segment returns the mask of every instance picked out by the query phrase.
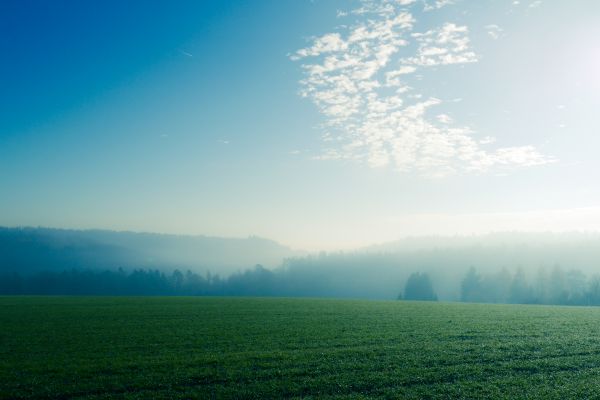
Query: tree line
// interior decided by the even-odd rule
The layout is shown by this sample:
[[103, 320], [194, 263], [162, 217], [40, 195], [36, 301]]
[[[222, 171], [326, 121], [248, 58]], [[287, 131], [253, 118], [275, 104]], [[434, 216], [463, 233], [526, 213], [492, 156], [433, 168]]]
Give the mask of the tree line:
[[[513, 273], [504, 268], [494, 273], [481, 274], [473, 267], [469, 268], [461, 282], [460, 289], [460, 301], [465, 302], [493, 303], [536, 304], [561, 305], [600, 305], [600, 275], [594, 275], [588, 278], [582, 271], [575, 269], [565, 271], [560, 266], [556, 266], [551, 269], [543, 268], [539, 269], [533, 279], [528, 279], [523, 269], [519, 268]], [[429, 274], [416, 272], [410, 275], [406, 283], [404, 292], [399, 295], [397, 299], [437, 301], [437, 297]]]
[[520, 267], [512, 274], [505, 268], [495, 273], [481, 274], [473, 266], [468, 270], [461, 284], [461, 301], [470, 302], [497, 303], [544, 304], [565, 305], [600, 305], [600, 275], [594, 275], [587, 277], [582, 271], [575, 269], [563, 270], [559, 265], [552, 268], [540, 268], [533, 276], [528, 278], [524, 270]]
[[260, 296], [283, 295], [282, 290], [276, 290], [278, 285], [274, 281], [275, 274], [261, 266], [257, 265], [252, 269], [232, 275], [225, 279], [216, 274], [207, 273], [203, 275], [190, 271], [182, 272], [176, 269], [170, 273], [166, 273], [159, 270], [143, 269], [137, 269], [127, 272], [121, 268], [115, 271], [107, 270], [101, 271], [73, 269], [60, 272], [52, 271], [43, 271], [28, 275], [21, 275], [15, 272], [3, 273], [0, 277], [0, 294], [7, 295], [167, 295], [213, 296], [226, 295], [237, 295]]
[[[210, 273], [200, 274], [188, 270], [184, 272], [177, 270], [170, 272], [149, 269], [119, 270], [95, 270], [71, 269], [60, 272], [48, 271], [25, 275], [14, 272], [0, 273], [0, 295], [178, 295], [201, 296], [280, 296], [351, 297], [355, 293], [361, 293], [354, 287], [369, 283], [356, 280], [349, 282], [340, 270], [336, 276], [309, 270], [303, 271], [297, 268], [280, 268], [272, 271], [257, 264], [254, 268], [225, 277]], [[474, 266], [468, 269], [458, 284], [459, 300], [465, 302], [575, 305], [600, 305], [600, 275], [587, 276], [578, 269], [564, 270], [558, 266], [551, 268], [540, 268], [537, 272], [527, 274], [521, 267], [512, 272], [505, 268], [495, 271], [479, 272]], [[413, 272], [395, 283], [399, 299], [438, 301], [437, 286], [442, 279], [436, 279], [435, 272]], [[340, 290], [347, 285], [351, 290]]]

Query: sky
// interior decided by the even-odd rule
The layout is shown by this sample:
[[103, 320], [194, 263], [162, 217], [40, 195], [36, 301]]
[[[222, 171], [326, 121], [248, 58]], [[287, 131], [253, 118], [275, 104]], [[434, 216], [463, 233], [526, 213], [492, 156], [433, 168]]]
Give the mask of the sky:
[[89, 229], [93, 228], [236, 237], [259, 235], [306, 251], [344, 249], [421, 235], [465, 235], [499, 231], [600, 231], [600, 124], [597, 111], [600, 107], [600, 3], [595, 1], [505, 0], [335, 0], [129, 1], [56, 1], [4, 0], [0, 6], [0, 225]]

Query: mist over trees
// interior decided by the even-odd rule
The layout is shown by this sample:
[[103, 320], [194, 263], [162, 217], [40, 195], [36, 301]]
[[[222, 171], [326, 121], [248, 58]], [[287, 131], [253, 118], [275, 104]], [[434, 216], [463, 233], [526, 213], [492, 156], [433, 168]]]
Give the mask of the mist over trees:
[[[188, 271], [175, 270], [170, 273], [153, 270], [134, 270], [129, 272], [119, 269], [115, 271], [69, 270], [60, 272], [46, 271], [24, 276], [14, 272], [0, 274], [0, 294], [5, 295], [177, 295], [204, 296], [296, 296], [349, 297], [338, 291], [327, 292], [331, 282], [322, 277], [303, 275], [298, 272], [287, 269], [268, 270], [259, 264], [252, 268], [223, 278], [217, 274], [207, 273], [203, 275]], [[466, 271], [460, 285], [461, 302], [574, 305], [600, 305], [600, 275], [587, 276], [578, 270], [564, 270], [559, 266], [540, 268], [533, 280], [528, 280], [522, 269], [517, 269], [512, 273], [504, 268], [493, 273], [481, 274], [473, 266]], [[434, 301], [438, 299], [430, 274], [425, 272], [414, 272], [409, 275], [403, 286], [403, 292], [398, 298], [406, 300]]]
[[461, 301], [470, 302], [495, 303], [546, 304], [577, 305], [600, 305], [600, 275], [596, 274], [589, 277], [578, 269], [563, 270], [560, 266], [556, 265], [551, 268], [541, 267], [531, 279], [527, 278], [522, 268], [518, 268], [513, 274], [504, 269], [496, 273], [482, 275], [477, 272], [475, 268], [469, 268], [461, 284]]
[[[572, 234], [510, 234], [463, 238], [420, 238], [349, 252], [341, 252], [282, 256], [275, 265], [265, 266], [260, 262], [247, 262], [233, 270], [222, 267], [225, 258], [216, 263], [187, 264], [187, 257], [165, 257], [179, 252], [196, 254], [201, 250], [189, 248], [196, 243], [208, 243], [202, 238], [166, 238], [161, 235], [98, 233], [94, 231], [82, 236], [80, 231], [51, 231], [49, 237], [34, 230], [0, 230], [0, 294], [73, 294], [285, 296], [396, 299], [400, 293], [404, 299], [504, 303], [567, 304], [600, 304], [600, 235]], [[285, 248], [260, 239], [242, 239], [231, 242], [224, 238], [210, 256], [215, 257], [218, 252], [237, 252], [238, 246], [245, 259], [263, 259], [262, 250]], [[115, 248], [133, 248], [136, 241], [144, 242], [144, 248], [158, 247], [142, 254], [162, 254], [165, 258], [146, 259], [119, 255]], [[259, 243], [253, 254], [246, 251], [254, 243]], [[88, 264], [97, 254], [104, 258]], [[96, 235], [112, 239], [92, 240]]]
[[0, 228], [0, 271], [12, 271], [24, 274], [45, 271], [61, 271], [71, 269], [116, 270], [121, 267], [127, 270], [140, 269], [157, 269], [161, 270], [188, 269], [198, 273], [205, 273], [210, 270], [227, 275], [256, 264], [260, 264], [272, 269], [281, 264], [282, 259], [303, 254], [270, 240], [257, 237], [239, 238], [224, 238], [204, 236], [176, 235], [109, 231], [101, 230], [79, 230], [36, 228]]

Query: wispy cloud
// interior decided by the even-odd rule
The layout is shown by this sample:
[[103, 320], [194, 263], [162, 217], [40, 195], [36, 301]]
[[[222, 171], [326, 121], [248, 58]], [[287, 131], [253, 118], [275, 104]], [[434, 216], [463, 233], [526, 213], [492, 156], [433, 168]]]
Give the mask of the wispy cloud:
[[[541, 154], [532, 146], [509, 147], [487, 150], [482, 146], [493, 143], [489, 139], [478, 141], [469, 127], [457, 125], [448, 114], [433, 111], [444, 103], [441, 99], [426, 96], [412, 86], [427, 69], [477, 63], [478, 57], [471, 45], [468, 27], [448, 21], [421, 33], [415, 30], [416, 21], [410, 7], [422, 2], [406, 0], [364, 0], [359, 8], [348, 12], [360, 20], [353, 25], [340, 27], [334, 32], [313, 39], [311, 45], [292, 54], [291, 60], [302, 60], [305, 76], [301, 83], [301, 94], [312, 101], [326, 118], [324, 138], [330, 146], [318, 159], [352, 159], [374, 167], [393, 166], [400, 171], [415, 171], [423, 175], [438, 177], [465, 171], [484, 172], [494, 168], [525, 167], [550, 163], [552, 159]], [[424, 2], [426, 11], [433, 11], [455, 2], [451, 1]]]
[[453, 23], [446, 23], [438, 28], [430, 30], [424, 33], [413, 33], [411, 36], [416, 39], [419, 45], [416, 57], [405, 58], [402, 61], [409, 64], [414, 64], [424, 66], [431, 66], [455, 64], [469, 63], [478, 61], [476, 54], [470, 49], [470, 41], [468, 35], [468, 28], [465, 26], [458, 26]]
[[496, 40], [503, 36], [503, 29], [498, 26], [499, 25], [494, 24], [490, 24], [490, 25], [485, 26], [485, 28], [488, 34], [492, 39]]
[[425, 2], [424, 11], [431, 11], [439, 9], [445, 6], [450, 5], [455, 3], [455, 0], [433, 0], [435, 1]]
[[529, 8], [536, 8], [540, 6], [541, 6], [542, 2], [541, 0], [536, 0], [534, 1], [529, 4]]

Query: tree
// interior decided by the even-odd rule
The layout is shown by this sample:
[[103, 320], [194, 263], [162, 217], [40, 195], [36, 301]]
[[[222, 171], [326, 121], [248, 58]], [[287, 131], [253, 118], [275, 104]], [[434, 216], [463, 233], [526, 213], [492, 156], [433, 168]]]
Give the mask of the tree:
[[171, 280], [175, 293], [177, 294], [181, 293], [184, 281], [184, 276], [182, 272], [177, 269], [172, 272]]
[[585, 274], [579, 270], [570, 270], [566, 276], [566, 282], [568, 290], [569, 297], [568, 298], [568, 304], [577, 305], [582, 305], [586, 304], [586, 287], [587, 283]]
[[468, 302], [473, 302], [482, 301], [482, 280], [480, 275], [476, 271], [474, 267], [471, 267], [468, 271], [463, 280], [461, 284], [461, 301]]
[[567, 286], [566, 277], [564, 272], [559, 265], [555, 265], [550, 276], [549, 284], [550, 296], [550, 304], [567, 304], [569, 295]]
[[587, 296], [587, 303], [590, 305], [600, 305], [600, 274], [592, 276], [588, 285]]
[[536, 302], [540, 304], [552, 304], [552, 296], [551, 291], [550, 278], [546, 268], [547, 267], [541, 266], [538, 271], [535, 283], [535, 290]]
[[417, 272], [410, 275], [407, 281], [405, 286], [404, 297], [407, 300], [413, 300], [436, 301], [438, 300], [437, 296], [434, 292], [430, 277], [427, 273], [419, 273]]
[[483, 281], [482, 286], [485, 301], [496, 303], [507, 303], [510, 296], [510, 290], [512, 279], [510, 272], [506, 268], [502, 268], [499, 272], [486, 276]]
[[509, 303], [524, 304], [532, 303], [534, 300], [534, 298], [532, 289], [527, 283], [523, 269], [519, 267], [516, 272], [511, 283], [510, 290]]

